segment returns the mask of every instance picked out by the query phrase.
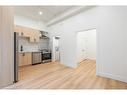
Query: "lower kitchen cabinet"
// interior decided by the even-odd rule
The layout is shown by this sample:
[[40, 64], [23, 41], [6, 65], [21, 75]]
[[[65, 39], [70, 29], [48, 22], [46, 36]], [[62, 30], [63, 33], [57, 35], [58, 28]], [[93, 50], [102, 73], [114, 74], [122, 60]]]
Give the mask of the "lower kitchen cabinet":
[[28, 52], [29, 53], [19, 53], [19, 66], [23, 66], [32, 64], [32, 53]]

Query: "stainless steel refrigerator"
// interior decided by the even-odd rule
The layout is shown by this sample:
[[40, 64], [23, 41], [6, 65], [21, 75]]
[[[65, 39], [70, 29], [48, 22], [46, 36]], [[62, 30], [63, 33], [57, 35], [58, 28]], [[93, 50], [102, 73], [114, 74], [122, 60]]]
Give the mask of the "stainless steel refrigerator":
[[18, 42], [19, 38], [18, 33], [14, 32], [14, 83], [18, 82], [18, 62], [19, 64], [18, 57], [18, 51], [19, 53], [18, 48]]

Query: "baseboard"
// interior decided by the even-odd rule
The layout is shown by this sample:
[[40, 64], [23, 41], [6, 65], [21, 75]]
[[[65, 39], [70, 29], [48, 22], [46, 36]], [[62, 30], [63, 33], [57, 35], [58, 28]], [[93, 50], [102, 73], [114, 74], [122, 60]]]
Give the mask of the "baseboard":
[[74, 69], [78, 67], [75, 65], [76, 66], [68, 64], [63, 64], [61, 61], [60, 64], [65, 65], [63, 66], [69, 67]]
[[97, 72], [96, 75], [99, 76], [100, 76], [112, 79], [120, 81], [125, 82], [127, 83], [127, 77], [123, 77], [117, 76], [110, 74], [99, 72]]
[[7, 87], [14, 84], [13, 81], [12, 82], [7, 84], [8, 85], [4, 85], [0, 86], [0, 89], [6, 89], [6, 87]]
[[96, 62], [96, 58], [86, 58], [89, 60], [95, 60]]
[[86, 59], [85, 59], [81, 61], [77, 62], [78, 64], [88, 60], [95, 61], [97, 60], [95, 59], [88, 58]]

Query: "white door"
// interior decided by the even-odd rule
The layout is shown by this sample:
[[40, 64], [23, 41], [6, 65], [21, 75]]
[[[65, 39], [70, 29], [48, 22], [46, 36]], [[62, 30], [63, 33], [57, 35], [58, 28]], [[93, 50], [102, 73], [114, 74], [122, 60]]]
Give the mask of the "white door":
[[53, 37], [53, 53], [52, 51], [53, 56], [52, 60], [55, 61], [60, 61], [60, 48], [59, 43], [60, 37]]
[[96, 29], [90, 29], [92, 30], [83, 31], [78, 33], [77, 36], [77, 59], [78, 57], [77, 61], [80, 62], [84, 60], [85, 59], [89, 59], [96, 60]]
[[60, 57], [59, 44], [59, 39], [54, 40], [56, 41], [55, 50], [55, 61], [60, 61]]
[[87, 37], [87, 41], [86, 45], [87, 47], [87, 59], [96, 60], [96, 29], [91, 29], [93, 30], [89, 30], [85, 32]]
[[85, 36], [81, 38], [81, 42], [82, 54], [82, 61], [86, 59], [87, 57], [87, 44], [86, 46], [87, 40]]
[[86, 44], [86, 40], [87, 42], [85, 35], [84, 37], [83, 32], [79, 32], [77, 38], [77, 46], [78, 50], [77, 48], [78, 52], [77, 51], [78, 55], [78, 62], [80, 62], [86, 59], [87, 55], [86, 52], [87, 54], [86, 49], [87, 49]]

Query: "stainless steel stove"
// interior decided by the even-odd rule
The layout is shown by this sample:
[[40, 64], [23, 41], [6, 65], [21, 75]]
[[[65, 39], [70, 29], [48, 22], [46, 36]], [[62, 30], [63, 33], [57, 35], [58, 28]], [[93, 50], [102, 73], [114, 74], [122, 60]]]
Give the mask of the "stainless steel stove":
[[47, 62], [51, 61], [52, 55], [51, 56], [51, 51], [49, 50], [42, 50], [42, 62]]
[[51, 51], [46, 49], [42, 49], [44, 50], [41, 50], [37, 52], [33, 52], [32, 55], [32, 60], [33, 58], [32, 63], [34, 65], [39, 63], [43, 63], [51, 61], [52, 57]]

